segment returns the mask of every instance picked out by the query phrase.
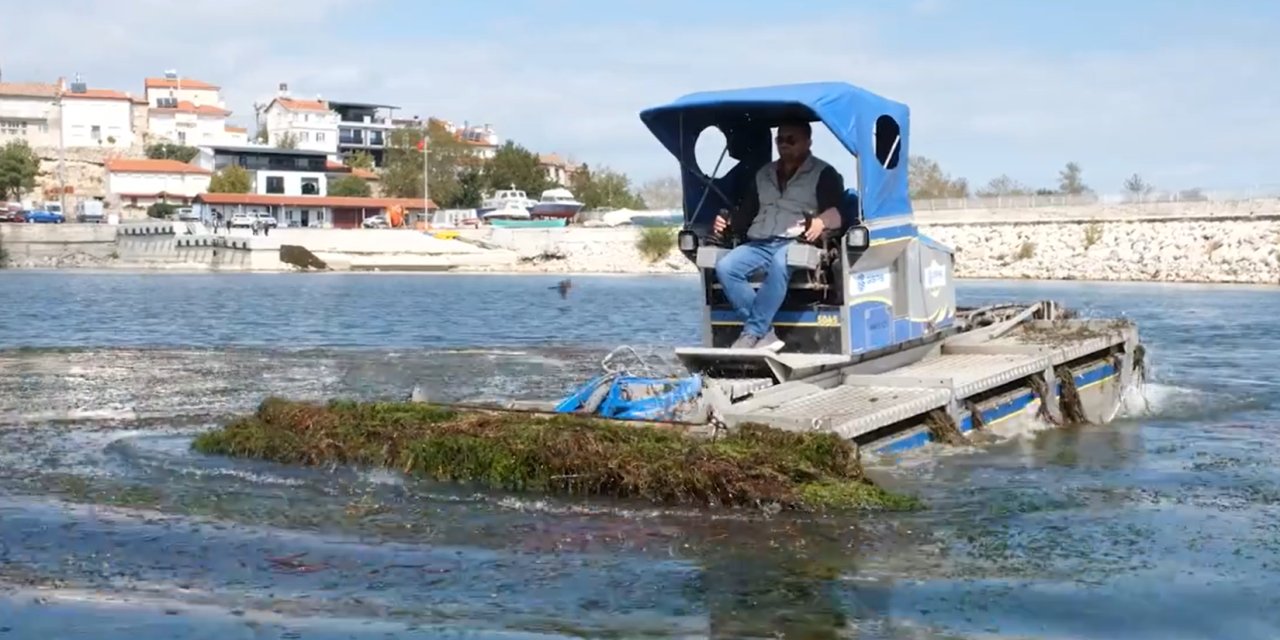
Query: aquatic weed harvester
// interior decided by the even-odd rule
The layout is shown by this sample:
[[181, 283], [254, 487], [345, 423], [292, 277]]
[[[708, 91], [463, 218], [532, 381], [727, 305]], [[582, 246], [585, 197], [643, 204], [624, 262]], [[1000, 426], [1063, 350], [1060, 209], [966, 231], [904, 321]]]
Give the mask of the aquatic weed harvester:
[[[682, 167], [684, 226], [678, 236], [679, 250], [698, 266], [704, 298], [703, 345], [674, 351], [685, 372], [675, 375], [632, 370], [620, 364], [625, 348], [606, 357], [604, 372], [560, 400], [554, 411], [625, 420], [687, 422], [727, 428], [754, 422], [786, 430], [832, 432], [871, 452], [900, 451], [1025, 416], [1055, 423], [1109, 422], [1117, 414], [1127, 389], [1144, 377], [1143, 352], [1135, 325], [1124, 319], [1082, 319], [1051, 301], [966, 308], [956, 306], [953, 250], [918, 232], [908, 192], [909, 107], [846, 83], [814, 83], [696, 93], [642, 112], [639, 117]], [[775, 330], [787, 346], [780, 351], [728, 348], [743, 326], [716, 279], [714, 267], [732, 248], [733, 240], [713, 240], [709, 229], [719, 209], [735, 211], [736, 184], [771, 161], [771, 127], [795, 118], [825, 126], [852, 156], [856, 186], [846, 192], [841, 208], [842, 224], [811, 242], [798, 240], [785, 256], [792, 272], [784, 304], [774, 319]], [[712, 179], [698, 170], [693, 148], [700, 133], [711, 127], [719, 128], [738, 163], [727, 175]]]

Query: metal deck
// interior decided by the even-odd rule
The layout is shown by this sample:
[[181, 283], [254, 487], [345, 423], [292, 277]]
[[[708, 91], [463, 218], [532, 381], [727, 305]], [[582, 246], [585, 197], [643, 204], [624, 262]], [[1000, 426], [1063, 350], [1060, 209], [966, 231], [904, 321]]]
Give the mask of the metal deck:
[[854, 367], [776, 385], [733, 407], [725, 418], [732, 423], [759, 422], [786, 429], [831, 431], [850, 440], [942, 407], [949, 409], [973, 395], [1050, 371], [1056, 366], [1122, 344], [1133, 337], [1131, 329], [1100, 332], [1087, 321], [1072, 322], [1070, 330], [1044, 331], [1044, 323], [1028, 323], [1013, 333], [999, 330], [961, 334], [942, 343], [938, 354], [880, 373], [856, 373]]

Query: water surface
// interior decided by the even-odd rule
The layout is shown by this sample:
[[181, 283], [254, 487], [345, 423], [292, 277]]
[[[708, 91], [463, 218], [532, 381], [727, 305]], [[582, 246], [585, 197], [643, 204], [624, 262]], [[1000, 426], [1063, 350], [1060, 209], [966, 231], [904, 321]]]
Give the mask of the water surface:
[[959, 288], [963, 303], [1054, 298], [1092, 314], [1128, 314], [1138, 319], [1156, 379], [1124, 418], [1111, 425], [1041, 431], [979, 448], [930, 448], [896, 465], [872, 466], [878, 480], [923, 496], [930, 508], [920, 513], [830, 517], [653, 508], [649, 505], [508, 495], [409, 479], [392, 472], [349, 468], [313, 469], [201, 456], [189, 451], [191, 437], [272, 394], [303, 398], [404, 396], [417, 383], [438, 399], [554, 398], [594, 371], [607, 349], [627, 343], [656, 358], [698, 339], [699, 291], [689, 276], [575, 277], [567, 299], [552, 289], [562, 276], [307, 274], [156, 275], [12, 272], [0, 274], [0, 636], [77, 638], [710, 637], [1005, 638], [1273, 638], [1280, 635], [1280, 473], [1276, 472], [1280, 366], [1272, 326], [1280, 305], [1276, 288], [970, 281]]

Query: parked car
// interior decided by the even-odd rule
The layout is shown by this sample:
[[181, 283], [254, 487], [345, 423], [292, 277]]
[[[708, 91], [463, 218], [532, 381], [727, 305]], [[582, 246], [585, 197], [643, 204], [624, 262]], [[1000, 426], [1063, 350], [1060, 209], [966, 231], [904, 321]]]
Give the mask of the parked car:
[[27, 223], [46, 223], [59, 224], [65, 222], [65, 217], [60, 213], [42, 210], [24, 211], [24, 218]]
[[231, 227], [251, 227], [255, 221], [255, 217], [251, 215], [242, 213], [238, 213], [231, 216], [229, 223]]
[[273, 215], [263, 212], [261, 212], [255, 215], [260, 225], [273, 228], [278, 227], [278, 221]]

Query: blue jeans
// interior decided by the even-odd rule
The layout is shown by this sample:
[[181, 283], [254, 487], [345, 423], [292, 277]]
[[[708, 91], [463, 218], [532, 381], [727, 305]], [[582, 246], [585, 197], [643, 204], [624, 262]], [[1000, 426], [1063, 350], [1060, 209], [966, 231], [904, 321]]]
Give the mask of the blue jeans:
[[[774, 238], [765, 240], [752, 240], [733, 249], [717, 263], [715, 268], [717, 277], [733, 307], [744, 320], [746, 333], [760, 338], [769, 331], [773, 318], [781, 306], [786, 296], [790, 274], [786, 261], [787, 249], [795, 240], [787, 238]], [[766, 271], [766, 277], [757, 292], [747, 280], [751, 275], [762, 268]]]

